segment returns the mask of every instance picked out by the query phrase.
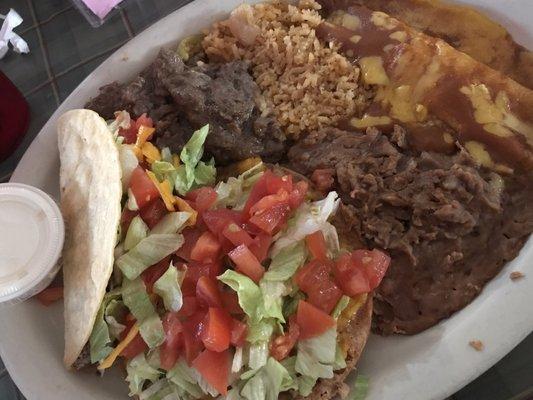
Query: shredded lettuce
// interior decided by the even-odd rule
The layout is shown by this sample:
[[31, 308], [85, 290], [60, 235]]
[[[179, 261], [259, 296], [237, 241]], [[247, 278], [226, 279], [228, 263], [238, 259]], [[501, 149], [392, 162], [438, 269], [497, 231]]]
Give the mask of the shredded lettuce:
[[129, 384], [130, 396], [141, 394], [143, 386], [146, 381], [155, 382], [159, 378], [160, 374], [158, 370], [151, 367], [147, 362], [143, 352], [129, 361], [126, 366], [127, 374], [126, 380]]
[[298, 377], [298, 390], [300, 395], [306, 397], [310, 395], [317, 381], [317, 378], [315, 378], [307, 376], [302, 376]]
[[139, 330], [142, 337], [146, 343], [150, 348], [158, 347], [165, 340], [165, 335], [161, 321], [146, 291], [146, 288], [141, 278], [133, 280], [124, 279], [122, 289], [122, 295], [124, 303], [139, 323]]
[[287, 286], [283, 282], [271, 281], [267, 281], [262, 279], [259, 285], [262, 293], [264, 305], [264, 317], [269, 318], [275, 318], [284, 324], [285, 320], [282, 312], [283, 302], [283, 296], [287, 294]]
[[283, 316], [288, 317], [293, 314], [296, 313], [299, 301], [300, 300], [305, 299], [305, 295], [302, 292], [298, 291], [297, 292], [293, 294], [284, 302], [283, 309]]
[[240, 175], [236, 178], [231, 176], [226, 182], [219, 182], [215, 188], [217, 195], [217, 206], [224, 207], [230, 207], [237, 210], [241, 210], [246, 201], [249, 190], [253, 184], [262, 176], [264, 167], [263, 163], [258, 163], [251, 168]]
[[236, 373], [240, 371], [242, 368], [244, 363], [243, 356], [243, 348], [241, 347], [237, 347], [233, 358], [231, 370], [232, 373]]
[[135, 216], [131, 221], [127, 231], [126, 236], [124, 240], [124, 250], [128, 251], [135, 247], [141, 240], [145, 239], [148, 233], [149, 229], [145, 223], [140, 216]]
[[196, 399], [203, 397], [206, 393], [199, 387], [198, 383], [192, 368], [190, 368], [182, 358], [177, 361], [175, 365], [171, 370], [166, 373], [166, 378], [174, 384], [183, 389], [183, 391], [193, 398]]
[[342, 349], [341, 348], [337, 342], [335, 353], [335, 358], [332, 366], [334, 371], [346, 368], [346, 365], [345, 356]]
[[251, 279], [244, 275], [229, 269], [217, 278], [222, 282], [237, 292], [239, 303], [241, 307], [250, 319], [252, 323], [257, 322], [263, 317], [264, 313], [263, 298], [261, 290]]
[[241, 396], [248, 400], [277, 400], [280, 392], [287, 389], [283, 389], [292, 386], [293, 379], [283, 365], [270, 356], [267, 361], [246, 383], [240, 392]]
[[159, 181], [161, 182], [167, 179], [171, 182], [175, 182], [177, 172], [175, 166], [169, 161], [154, 161], [151, 166], [151, 170]]
[[[163, 147], [161, 150], [161, 160], [170, 163], [172, 163], [172, 154], [169, 148], [170, 147]], [[153, 170], [152, 171], [155, 173]]]
[[269, 267], [262, 280], [271, 281], [284, 281], [291, 278], [299, 267], [303, 265], [306, 259], [306, 247], [304, 241], [298, 241], [283, 248], [273, 257]]
[[105, 295], [96, 317], [89, 341], [90, 347], [90, 353], [91, 363], [96, 363], [102, 360], [110, 354], [113, 349], [111, 345], [112, 339], [108, 325], [105, 320], [105, 313], [111, 301], [114, 301], [120, 298], [120, 292], [116, 291], [112, 291]]
[[135, 197], [131, 189], [129, 188], [127, 189], [128, 197], [126, 204], [126, 207], [128, 210], [135, 211], [139, 210], [139, 208]]
[[118, 258], [115, 262], [122, 272], [128, 279], [132, 280], [136, 278], [148, 267], [157, 263], [170, 254], [173, 253], [181, 247], [184, 241], [183, 236], [175, 233], [173, 234], [151, 234], [141, 241], [129, 251]]
[[181, 232], [182, 228], [184, 228], [186, 223], [190, 216], [190, 212], [168, 212], [158, 223], [150, 232], [150, 234], [171, 234]]
[[357, 375], [354, 385], [352, 389], [348, 395], [347, 400], [364, 400], [367, 395], [369, 387], [369, 381], [368, 377], [361, 375]]
[[248, 364], [249, 368], [254, 370], [259, 368], [266, 364], [269, 354], [269, 341], [261, 341], [256, 343], [255, 343], [250, 346], [249, 351]]
[[163, 300], [164, 305], [167, 310], [174, 312], [176, 312], [180, 310], [183, 304], [182, 293], [180, 287], [181, 282], [183, 279], [184, 272], [179, 270], [171, 264], [166, 271], [154, 284], [154, 292], [160, 296]]
[[118, 322], [124, 320], [128, 312], [126, 307], [122, 301], [113, 299], [109, 303], [105, 309], [104, 318], [108, 326], [109, 332], [113, 339], [119, 339], [121, 334], [127, 326]]
[[[183, 163], [184, 164], [177, 168], [177, 174], [175, 180], [175, 187], [180, 195], [185, 195], [193, 186], [195, 182], [195, 174], [197, 166], [203, 154], [203, 147], [209, 131], [209, 125], [206, 125], [194, 132], [189, 140], [183, 148], [180, 154], [180, 158]], [[206, 171], [203, 171], [204, 167], [201, 167], [203, 173]]]
[[138, 165], [139, 162], [137, 158], [130, 145], [118, 145], [119, 155], [119, 159], [121, 167], [122, 177], [122, 184], [123, 192], [126, 192], [129, 187], [130, 178], [133, 171]]
[[350, 297], [345, 295], [343, 295], [339, 300], [337, 304], [331, 314], [332, 317], [337, 320], [341, 314], [348, 305], [350, 301]]
[[202, 186], [210, 186], [214, 184], [216, 179], [216, 171], [214, 159], [213, 158], [208, 162], [206, 163], [202, 161], [199, 161], [195, 169], [195, 184]]
[[279, 236], [273, 246], [272, 251], [273, 258], [285, 247], [302, 240], [308, 235], [323, 229], [329, 225], [328, 218], [336, 212], [340, 201], [336, 192], [332, 191], [324, 199], [309, 204], [305, 203], [298, 208], [295, 215], [291, 220], [288, 229]]
[[336, 345], [336, 341], [337, 335], [336, 328], [331, 328], [320, 336], [308, 339], [300, 340], [297, 345], [296, 361], [295, 368], [298, 373], [313, 378], [333, 378], [333, 369], [332, 365], [335, 361]]

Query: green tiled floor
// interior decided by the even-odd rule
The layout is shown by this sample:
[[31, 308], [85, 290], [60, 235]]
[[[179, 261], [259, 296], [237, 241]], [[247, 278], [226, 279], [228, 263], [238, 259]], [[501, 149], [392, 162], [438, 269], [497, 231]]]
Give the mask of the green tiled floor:
[[[119, 46], [162, 17], [175, 10], [191, 0], [128, 0], [120, 11], [116, 9], [102, 27], [95, 29], [91, 27], [67, 0], [0, 0], [0, 13], [5, 14], [10, 7], [15, 8], [25, 20], [17, 30], [29, 44], [32, 53], [25, 55], [18, 55], [11, 52], [0, 62], [0, 68], [17, 86], [25, 95], [31, 108], [31, 119], [29, 132], [15, 154], [8, 160], [0, 164], [0, 182], [7, 179], [26, 148], [55, 109], [85, 77]], [[512, 352], [478, 379], [454, 395], [451, 400], [511, 400], [533, 399], [533, 333]], [[24, 398], [16, 389], [0, 359], [0, 400], [19, 400]]]

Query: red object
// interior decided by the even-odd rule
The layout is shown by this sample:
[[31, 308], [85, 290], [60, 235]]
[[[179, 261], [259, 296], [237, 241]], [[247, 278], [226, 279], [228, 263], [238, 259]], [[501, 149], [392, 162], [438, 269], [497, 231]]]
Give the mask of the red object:
[[145, 115], [147, 114], [143, 114], [135, 121], [133, 119], [128, 129], [119, 129], [119, 135], [124, 137], [124, 144], [132, 144], [136, 142], [137, 136], [138, 131], [141, 126], [153, 127], [153, 122], [150, 118]]
[[335, 326], [335, 321], [331, 316], [320, 309], [303, 300], [299, 300], [296, 317], [296, 321], [300, 329], [300, 339], [306, 339], [318, 336]]
[[141, 277], [146, 287], [147, 293], [152, 293], [154, 283], [166, 272], [169, 267], [170, 263], [170, 255], [156, 264], [148, 268], [142, 272]]
[[236, 347], [240, 347], [244, 345], [247, 335], [247, 325], [239, 320], [232, 319], [231, 324], [231, 328], [230, 343]]
[[249, 277], [257, 284], [262, 277], [265, 271], [263, 266], [259, 262], [253, 253], [244, 245], [240, 245], [227, 254], [236, 265], [236, 269], [240, 272]]
[[253, 205], [250, 209], [250, 214], [253, 215], [263, 212], [276, 206], [282, 204], [287, 204], [288, 207], [289, 193], [281, 188], [276, 194], [271, 194], [266, 196], [262, 198]]
[[272, 242], [272, 237], [264, 232], [260, 232], [254, 239], [254, 241], [249, 247], [250, 251], [254, 254], [259, 262], [261, 262], [265, 260], [268, 254], [268, 251]]
[[140, 209], [139, 213], [141, 217], [146, 224], [151, 229], [157, 225], [160, 221], [168, 212], [166, 206], [161, 198], [157, 198], [148, 203], [147, 205]]
[[200, 336], [203, 330], [204, 320], [206, 315], [205, 311], [199, 311], [182, 322], [183, 326], [183, 334], [185, 357], [190, 366], [192, 362], [204, 348], [204, 346], [200, 338]]
[[204, 325], [201, 334], [201, 339], [206, 349], [217, 352], [221, 352], [229, 348], [231, 336], [231, 320], [226, 311], [221, 308], [210, 307], [204, 321]]
[[193, 190], [187, 193], [186, 199], [193, 201], [195, 205], [195, 210], [200, 214], [207, 210], [215, 203], [217, 199], [217, 195], [216, 191], [212, 188], [208, 186]]
[[290, 353], [296, 344], [298, 339], [300, 335], [300, 329], [293, 315], [289, 321], [289, 327], [288, 331], [283, 334], [278, 336], [271, 342], [270, 347], [270, 355], [278, 361], [285, 359]]
[[249, 246], [253, 243], [252, 237], [243, 229], [235, 223], [231, 222], [223, 229], [222, 233], [234, 246], [238, 246], [242, 244]]
[[161, 346], [159, 354], [160, 358], [161, 367], [168, 371], [174, 366], [180, 354], [180, 350], [183, 344], [183, 341], [181, 333], [183, 329], [177, 314], [178, 313], [168, 312], [163, 318], [162, 322], [165, 333], [165, 340]]
[[198, 302], [195, 296], [184, 296], [183, 299], [183, 304], [181, 308], [178, 312], [179, 317], [189, 317], [195, 314], [198, 309]]
[[290, 211], [290, 207], [287, 200], [287, 203], [282, 203], [275, 205], [271, 208], [257, 214], [256, 214], [250, 218], [250, 222], [265, 232], [269, 234], [273, 234], [285, 221]]
[[196, 296], [198, 301], [209, 307], [222, 307], [223, 303], [219, 289], [217, 285], [217, 281], [214, 280], [208, 276], [202, 276], [197, 280], [196, 291]]
[[125, 207], [122, 212], [120, 223], [121, 224], [121, 228], [123, 232], [127, 232], [128, 229], [132, 219], [139, 214], [139, 212], [130, 210]]
[[317, 169], [312, 173], [311, 180], [315, 185], [316, 189], [323, 192], [329, 191], [333, 187], [334, 181], [333, 174], [334, 176], [335, 170], [333, 169]]
[[219, 294], [221, 294], [222, 302], [225, 309], [231, 314], [239, 314], [237, 315], [243, 314], [243, 310], [240, 306], [237, 293], [233, 291], [223, 291]]
[[295, 209], [301, 205], [304, 201], [308, 190], [309, 184], [305, 181], [300, 181], [295, 184], [293, 189], [290, 194], [289, 198], [289, 202], [291, 209]]
[[269, 194], [266, 183], [269, 175], [273, 173], [268, 170], [267, 169], [254, 185], [251, 190], [243, 211], [243, 215], [248, 215], [251, 208], [254, 205], [261, 199], [265, 196]]
[[[148, 349], [148, 345], [144, 341], [139, 332], [138, 331], [133, 340], [124, 348], [120, 354], [120, 356], [124, 357], [127, 359], [131, 359]], [[127, 329], [124, 330], [121, 335], [121, 340], [123, 340], [127, 335], [132, 326], [134, 325], [135, 321], [130, 315], [129, 318], [126, 322]]]
[[39, 302], [45, 306], [48, 306], [57, 301], [63, 298], [63, 287], [59, 286], [60, 287], [48, 287], [36, 295], [35, 296]]
[[196, 242], [191, 249], [190, 258], [195, 261], [207, 263], [214, 262], [219, 258], [221, 250], [221, 246], [217, 239], [215, 235], [209, 231], [206, 231], [200, 235]]
[[176, 254], [183, 259], [187, 261], [191, 261], [191, 251], [193, 247], [202, 233], [198, 228], [194, 227], [190, 227], [183, 230], [182, 233], [184, 237], [184, 244], [177, 250]]
[[193, 362], [192, 364], [206, 380], [211, 385], [221, 394], [225, 396], [227, 393], [227, 389], [229, 382], [229, 377], [231, 365], [231, 354], [229, 350], [222, 352], [216, 352], [208, 350], [204, 350]]
[[141, 209], [153, 200], [159, 197], [159, 192], [157, 188], [154, 184], [150, 179], [142, 167], [138, 166], [133, 171], [131, 175], [130, 182], [130, 187], [132, 191], [139, 209]]
[[363, 293], [367, 293], [376, 288], [380, 283], [387, 270], [390, 263], [390, 257], [381, 251], [376, 249], [372, 250], [356, 250], [350, 254], [344, 254], [336, 261], [335, 268], [335, 276], [338, 283], [347, 295], [352, 296]]
[[365, 271], [369, 281], [370, 287], [373, 291], [380, 284], [390, 264], [391, 258], [386, 254], [376, 249], [371, 251], [367, 250], [355, 250], [352, 254], [352, 259], [356, 264], [359, 263]]
[[288, 194], [293, 189], [292, 176], [290, 175], [279, 176], [272, 173], [270, 173], [265, 176], [267, 192], [273, 194], [277, 193], [281, 190], [285, 190]]
[[327, 260], [327, 248], [324, 236], [322, 231], [317, 231], [312, 234], [307, 236], [306, 241], [307, 246], [313, 258], [324, 261]]
[[197, 282], [201, 276], [208, 276], [214, 279], [220, 274], [221, 270], [221, 265], [220, 261], [213, 263], [200, 263], [192, 261], [186, 265], [186, 271], [184, 280], [182, 286], [182, 290], [185, 295], [196, 295], [196, 288]]
[[332, 277], [333, 264], [329, 261], [313, 260], [298, 270], [294, 278], [295, 282], [303, 292], [307, 294], [310, 303], [328, 313], [330, 313], [338, 302], [342, 295], [342, 291]]
[[30, 112], [27, 102], [19, 91], [11, 81], [0, 71], [0, 158], [0, 162], [4, 160], [12, 154], [17, 148], [28, 129]]

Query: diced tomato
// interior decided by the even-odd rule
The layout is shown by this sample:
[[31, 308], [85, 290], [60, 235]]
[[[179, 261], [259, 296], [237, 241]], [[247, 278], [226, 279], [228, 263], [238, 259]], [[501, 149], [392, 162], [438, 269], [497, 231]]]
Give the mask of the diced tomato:
[[292, 177], [291, 175], [278, 176], [273, 173], [270, 173], [265, 177], [266, 183], [267, 192], [271, 194], [275, 194], [282, 190], [286, 191], [287, 193], [291, 192], [293, 188]]
[[324, 261], [328, 259], [327, 254], [327, 248], [325, 240], [323, 233], [319, 230], [311, 234], [306, 237], [306, 243], [309, 250], [312, 256], [316, 259]]
[[203, 187], [198, 189], [193, 190], [187, 193], [186, 199], [193, 201], [195, 204], [195, 209], [201, 214], [213, 206], [217, 199], [217, 193], [213, 188], [209, 187]]
[[278, 361], [285, 359], [290, 353], [296, 344], [298, 339], [300, 335], [300, 329], [296, 321], [294, 313], [289, 320], [289, 329], [282, 335], [277, 336], [270, 344], [270, 353], [272, 357]]
[[371, 250], [357, 250], [350, 254], [344, 254], [336, 261], [335, 268], [335, 276], [339, 285], [346, 294], [350, 296], [369, 292], [377, 287], [385, 274], [390, 263], [390, 257], [377, 249]]
[[140, 210], [146, 205], [152, 201], [160, 196], [158, 189], [150, 179], [142, 167], [138, 166], [133, 171], [131, 175], [130, 182], [130, 187], [132, 191], [138, 206]]
[[356, 265], [360, 264], [365, 271], [370, 285], [371, 290], [374, 290], [381, 282], [390, 264], [390, 256], [377, 249], [372, 250], [355, 250], [352, 254], [352, 260]]
[[136, 142], [137, 136], [138, 131], [141, 126], [153, 127], [153, 122], [151, 118], [147, 117], [145, 113], [135, 120], [132, 120], [129, 128], [125, 129], [121, 128], [119, 131], [119, 135], [124, 137], [124, 144], [132, 144]]
[[181, 334], [183, 329], [177, 313], [169, 312], [162, 319], [163, 328], [165, 332], [165, 340], [161, 346], [159, 352], [161, 367], [168, 371], [174, 366], [180, 354], [180, 350], [183, 345], [183, 339]]
[[170, 263], [170, 255], [156, 264], [148, 268], [142, 272], [141, 277], [146, 287], [147, 293], [152, 293], [154, 283], [166, 272], [169, 267]]
[[230, 258], [236, 265], [236, 269], [240, 272], [246, 275], [251, 278], [254, 282], [258, 283], [262, 277], [265, 271], [263, 266], [259, 262], [252, 252], [244, 245], [240, 245], [227, 254]]
[[272, 237], [264, 232], [260, 232], [254, 239], [254, 241], [249, 247], [250, 251], [254, 254], [259, 262], [263, 262], [267, 257], [270, 246], [272, 242]]
[[212, 351], [221, 352], [229, 348], [231, 336], [231, 319], [226, 311], [221, 308], [215, 307], [210, 307], [204, 321], [204, 325], [201, 334], [201, 339], [207, 349]]
[[142, 115], [137, 118], [136, 123], [138, 127], [143, 126], [150, 127], [154, 127], [152, 119], [145, 114], [147, 113], [143, 113]]
[[235, 223], [231, 222], [223, 229], [222, 234], [230, 241], [231, 241], [234, 246], [238, 246], [242, 244], [249, 246], [253, 243], [253, 239], [248, 233]]
[[223, 305], [225, 310], [227, 310], [231, 314], [243, 314], [243, 310], [240, 306], [237, 293], [231, 290], [229, 291], [221, 291], [221, 296]]
[[231, 324], [231, 328], [230, 343], [235, 346], [239, 347], [243, 346], [246, 340], [247, 334], [247, 325], [239, 320], [232, 319]]
[[251, 216], [257, 214], [273, 208], [274, 207], [280, 205], [287, 205], [288, 208], [290, 208], [288, 203], [289, 195], [287, 191], [282, 189], [277, 193], [268, 195], [262, 198], [258, 201], [251, 207], [249, 212]]
[[335, 170], [330, 168], [328, 169], [317, 169], [312, 173], [311, 180], [315, 185], [316, 189], [323, 192], [329, 191], [333, 187], [334, 181], [333, 174], [334, 176]]
[[128, 229], [132, 219], [139, 214], [139, 212], [130, 210], [128, 208], [124, 208], [122, 212], [120, 223], [121, 225], [122, 232], [126, 233]]
[[196, 296], [199, 301], [209, 307], [222, 307], [223, 305], [222, 298], [218, 286], [217, 282], [208, 276], [202, 276], [197, 280], [196, 291]]
[[183, 328], [184, 351], [186, 359], [189, 364], [191, 364], [198, 354], [203, 350], [204, 346], [200, 338], [204, 323], [206, 312], [204, 311], [199, 311], [182, 322]]
[[191, 258], [191, 251], [193, 247], [202, 233], [198, 228], [194, 227], [190, 227], [183, 230], [182, 232], [184, 239], [184, 244], [177, 250], [176, 254], [181, 258], [190, 262]]
[[161, 198], [156, 198], [139, 210], [140, 216], [150, 229], [157, 225], [157, 224], [168, 212], [166, 206]]
[[208, 350], [204, 350], [192, 363], [193, 367], [205, 378], [207, 382], [217, 390], [221, 395], [225, 396], [227, 393], [227, 388], [229, 384], [229, 378], [232, 358], [231, 353], [229, 350], [222, 352], [216, 352]]
[[259, 213], [252, 216], [249, 221], [267, 233], [272, 234], [285, 223], [286, 219], [290, 212], [290, 208], [288, 203], [281, 203], [276, 205], [271, 208]]
[[195, 296], [184, 296], [183, 299], [183, 304], [181, 308], [178, 312], [179, 317], [189, 317], [196, 313], [198, 309], [198, 304], [197, 300]]
[[289, 205], [293, 210], [300, 206], [304, 201], [308, 190], [309, 184], [305, 181], [300, 181], [295, 184], [289, 196]]
[[320, 309], [303, 300], [299, 300], [296, 318], [296, 322], [300, 329], [299, 339], [306, 339], [315, 337], [320, 335], [329, 329], [335, 326], [335, 320], [331, 316]]
[[262, 198], [269, 194], [266, 183], [269, 176], [273, 173], [267, 169], [254, 185], [251, 190], [248, 198], [243, 210], [243, 215], [248, 215], [251, 208], [254, 205]]
[[190, 257], [192, 260], [201, 262], [208, 263], [216, 261], [219, 257], [221, 252], [221, 246], [217, 239], [215, 235], [209, 231], [206, 231], [202, 233], [193, 246], [191, 250]]
[[295, 282], [302, 291], [307, 294], [310, 303], [328, 313], [330, 313], [338, 302], [342, 295], [342, 291], [332, 277], [333, 262], [327, 261], [313, 260], [298, 270], [294, 278]]
[[48, 287], [39, 293], [35, 296], [40, 303], [46, 306], [48, 306], [57, 301], [63, 298], [63, 289], [62, 285], [57, 287]]
[[[124, 357], [127, 359], [131, 359], [148, 349], [148, 345], [144, 341], [140, 334], [141, 333], [137, 333], [133, 340], [124, 348], [120, 354], [120, 356]], [[127, 335], [127, 334], [136, 321], [130, 315], [130, 319], [126, 321], [126, 329], [122, 332], [121, 337], [122, 341]]]
[[360, 265], [355, 265], [350, 254], [342, 254], [336, 261], [334, 270], [337, 283], [348, 296], [353, 296], [364, 293], [367, 293], [371, 291], [370, 284], [366, 273]]
[[213, 263], [200, 263], [192, 261], [185, 265], [186, 271], [184, 280], [182, 284], [182, 292], [186, 295], [196, 295], [196, 286], [198, 279], [202, 276], [208, 276], [215, 280], [217, 276], [221, 273], [222, 265], [220, 261]]

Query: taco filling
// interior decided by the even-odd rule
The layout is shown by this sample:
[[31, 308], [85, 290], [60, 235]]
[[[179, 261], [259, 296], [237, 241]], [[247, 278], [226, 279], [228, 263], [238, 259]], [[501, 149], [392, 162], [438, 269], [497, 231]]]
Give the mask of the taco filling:
[[325, 384], [340, 373], [343, 381], [356, 362], [370, 328], [371, 296], [367, 296], [380, 282], [390, 262], [390, 258], [379, 250], [349, 249], [339, 238], [335, 227], [330, 221], [341, 203], [336, 192], [320, 193], [303, 178], [279, 167], [264, 165], [259, 158], [249, 159], [220, 171], [228, 179], [218, 179], [214, 161], [203, 159], [203, 145], [209, 133], [208, 124], [195, 132], [177, 155], [150, 142], [155, 130], [151, 120], [144, 115], [133, 121], [127, 112], [120, 112], [107, 125], [118, 146], [122, 172], [123, 200], [113, 272], [96, 317], [89, 341], [75, 365], [95, 364], [100, 372], [124, 361], [131, 395], [143, 399], [196, 399], [220, 395], [251, 400], [277, 399], [281, 392], [289, 392], [293, 397], [310, 395], [318, 381]]

